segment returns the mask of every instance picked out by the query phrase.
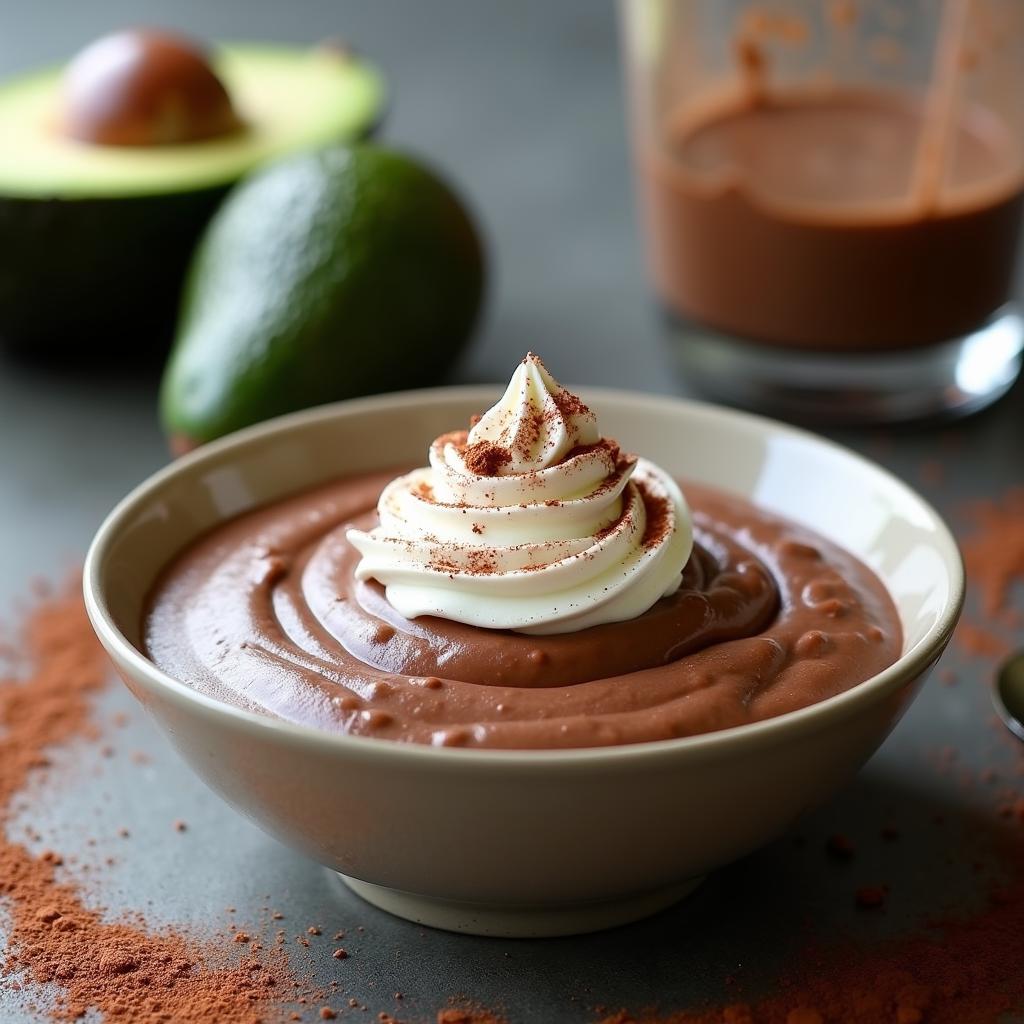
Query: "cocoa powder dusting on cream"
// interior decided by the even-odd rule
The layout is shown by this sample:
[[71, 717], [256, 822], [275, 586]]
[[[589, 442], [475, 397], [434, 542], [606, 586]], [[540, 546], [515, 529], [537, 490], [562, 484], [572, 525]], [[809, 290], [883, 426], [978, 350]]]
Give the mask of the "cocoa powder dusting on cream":
[[547, 415], [543, 412], [532, 412], [528, 415], [523, 417], [518, 421], [516, 429], [510, 441], [510, 447], [525, 459], [530, 457], [534, 446], [540, 438], [541, 432], [547, 420]]
[[[37, 1012], [48, 1012], [53, 1020], [76, 1020], [90, 1011], [114, 1019], [153, 1024], [172, 1020], [211, 1024], [222, 1021], [254, 1022], [262, 1018], [262, 1009], [279, 991], [288, 974], [282, 963], [271, 964], [250, 954], [232, 958], [168, 929], [153, 933], [140, 924], [111, 921], [90, 901], [87, 905], [75, 881], [58, 876], [64, 859], [53, 850], [37, 854], [7, 836], [13, 798], [32, 777], [48, 767], [47, 751], [78, 738], [95, 736], [91, 715], [91, 700], [107, 685], [111, 668], [90, 627], [77, 582], [63, 594], [38, 606], [28, 618], [17, 646], [18, 676], [0, 672], [0, 895], [5, 913], [6, 950], [0, 965], [0, 986], [20, 984]], [[57, 995], [43, 989], [35, 999], [29, 985], [55, 985]]]
[[495, 573], [498, 567], [497, 554], [493, 548], [459, 548], [453, 545], [438, 545], [428, 566], [433, 570], [452, 575], [459, 573], [474, 575], [487, 575]]
[[616, 474], [620, 474], [624, 472], [637, 461], [637, 456], [623, 452], [617, 442], [609, 438], [601, 438], [597, 443], [577, 446], [568, 452], [562, 461], [565, 461], [597, 451], [602, 452], [606, 454]]
[[551, 393], [551, 398], [562, 417], [567, 419], [571, 417], [592, 415], [591, 410], [579, 397], [564, 388], [560, 388]]
[[511, 462], [512, 458], [511, 452], [507, 448], [487, 440], [482, 440], [469, 445], [463, 450], [462, 455], [467, 468], [478, 476], [495, 476], [499, 474], [500, 470]]
[[641, 543], [645, 549], [650, 550], [660, 545], [672, 526], [672, 507], [668, 499], [662, 496], [652, 494], [647, 488], [640, 487], [646, 513], [646, 524]]

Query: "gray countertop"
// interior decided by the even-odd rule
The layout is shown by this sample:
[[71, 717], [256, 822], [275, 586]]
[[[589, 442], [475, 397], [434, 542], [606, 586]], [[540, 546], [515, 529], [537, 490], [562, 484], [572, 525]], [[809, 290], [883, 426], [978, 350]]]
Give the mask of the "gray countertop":
[[[734, 998], [737, 978], [752, 991], [769, 986], [778, 968], [814, 933], [871, 938], [915, 927], [936, 911], [984, 902], [984, 878], [973, 873], [974, 846], [999, 829], [983, 784], [965, 785], [962, 771], [1003, 763], [1010, 754], [991, 724], [987, 689], [993, 665], [954, 646], [944, 662], [958, 678], [955, 686], [932, 681], [882, 750], [849, 787], [785, 838], [713, 877], [688, 901], [648, 921], [602, 935], [544, 942], [483, 940], [419, 929], [366, 906], [318, 867], [275, 843], [228, 809], [193, 777], [119, 686], [103, 699], [102, 716], [126, 710], [130, 723], [114, 733], [112, 758], [89, 745], [61, 752], [54, 784], [33, 796], [32, 817], [44, 844], [91, 862], [89, 891], [112, 909], [139, 909], [152, 921], [192, 926], [255, 924], [268, 900], [285, 911], [290, 932], [318, 923], [325, 934], [313, 970], [374, 1011], [398, 1011], [392, 993], [402, 991], [404, 1016], [427, 1018], [454, 993], [503, 1009], [512, 1023], [594, 1021], [597, 1007], [688, 1006], [703, 999]], [[612, 8], [593, 0], [505, 3], [481, 0], [206, 4], [191, 0], [137, 4], [124, 0], [29, 7], [0, 0], [0, 72], [60, 58], [106, 28], [145, 21], [176, 25], [202, 36], [310, 40], [341, 33], [379, 61], [393, 85], [394, 103], [384, 136], [426, 154], [459, 181], [483, 219], [496, 269], [487, 323], [453, 379], [500, 380], [528, 347], [540, 350], [558, 376], [569, 382], [684, 393], [673, 374], [644, 285], [633, 216]], [[29, 594], [31, 578], [71, 572], [102, 517], [124, 492], [167, 460], [155, 418], [152, 377], [44, 370], [2, 360], [0, 375], [0, 610], [10, 610]], [[996, 497], [1024, 481], [1019, 448], [1024, 429], [1024, 387], [1019, 386], [994, 409], [962, 424], [894, 431], [843, 431], [833, 435], [883, 463], [921, 490], [961, 528], [963, 503], [973, 497]], [[856, 887], [882, 881], [892, 888], [885, 911], [868, 915], [853, 906]], [[824, 856], [824, 841], [833, 832], [848, 834], [858, 847], [852, 862], [839, 864]], [[28, 1020], [15, 993], [0, 991], [0, 1022]], [[347, 961], [331, 960], [329, 935], [340, 927], [349, 930]], [[886, 822], [899, 822], [903, 839], [887, 843], [878, 834]], [[938, 752], [947, 746], [959, 752], [955, 771]]]

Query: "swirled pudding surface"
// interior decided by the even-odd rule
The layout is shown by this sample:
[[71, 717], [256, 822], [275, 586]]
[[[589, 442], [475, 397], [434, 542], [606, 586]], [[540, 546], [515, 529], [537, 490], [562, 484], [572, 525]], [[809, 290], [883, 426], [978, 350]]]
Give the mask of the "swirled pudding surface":
[[709, 732], [779, 715], [843, 692], [896, 661], [901, 649], [901, 628], [893, 602], [876, 576], [854, 556], [813, 532], [740, 499], [693, 483], [683, 485], [692, 514], [694, 545], [678, 588], [637, 617], [564, 633], [532, 635], [431, 617], [405, 618], [390, 605], [379, 582], [355, 578], [359, 555], [345, 536], [348, 528], [373, 529], [379, 495], [396, 474], [394, 470], [340, 480], [237, 517], [213, 530], [175, 558], [156, 583], [144, 619], [145, 650], [160, 668], [198, 690], [246, 708], [322, 729], [413, 743], [488, 748], [564, 748], [636, 743]]

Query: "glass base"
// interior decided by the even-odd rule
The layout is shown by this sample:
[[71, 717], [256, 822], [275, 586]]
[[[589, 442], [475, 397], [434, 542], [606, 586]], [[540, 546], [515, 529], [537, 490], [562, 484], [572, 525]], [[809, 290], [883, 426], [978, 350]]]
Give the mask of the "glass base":
[[672, 343], [685, 383], [712, 399], [782, 417], [829, 424], [888, 423], [970, 414], [987, 406], [1006, 393], [1021, 371], [1024, 346], [1024, 320], [1016, 307], [1004, 307], [978, 330], [966, 336], [929, 346], [890, 352], [834, 353], [788, 349], [743, 341], [667, 315]]

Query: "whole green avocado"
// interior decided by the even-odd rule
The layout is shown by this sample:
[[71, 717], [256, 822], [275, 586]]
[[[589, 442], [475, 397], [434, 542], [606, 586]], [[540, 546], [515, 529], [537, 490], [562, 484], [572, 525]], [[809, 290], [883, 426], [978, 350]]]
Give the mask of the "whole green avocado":
[[439, 177], [413, 158], [376, 145], [336, 145], [289, 158], [260, 171], [237, 186], [215, 216], [198, 247], [187, 277], [177, 335], [161, 387], [161, 418], [176, 450], [187, 448], [279, 414], [343, 398], [438, 382], [462, 349], [478, 317], [484, 289], [484, 259], [480, 237], [464, 205]]

